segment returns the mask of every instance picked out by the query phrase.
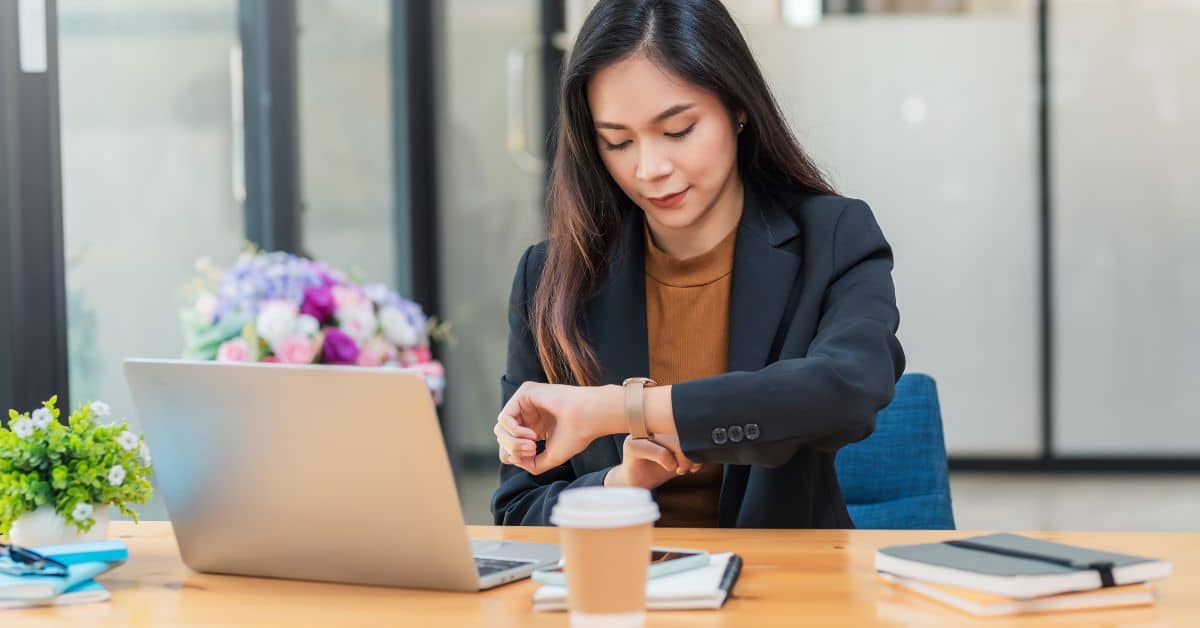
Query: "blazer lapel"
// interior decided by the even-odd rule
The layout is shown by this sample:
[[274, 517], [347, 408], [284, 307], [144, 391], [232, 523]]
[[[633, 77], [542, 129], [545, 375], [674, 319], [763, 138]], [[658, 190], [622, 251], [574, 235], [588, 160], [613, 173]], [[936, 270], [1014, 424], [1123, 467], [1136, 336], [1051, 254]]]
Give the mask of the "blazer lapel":
[[[645, 294], [643, 220], [640, 210], [634, 209], [627, 214], [620, 243], [602, 287], [584, 309], [584, 328], [601, 365], [599, 384], [620, 384], [626, 377], [649, 376], [648, 339]], [[612, 436], [615, 458], [619, 461], [624, 438], [624, 433]]]
[[[736, 241], [730, 300], [730, 319], [728, 361], [728, 371], [756, 371], [766, 366], [800, 267], [799, 228], [776, 199], [754, 190], [746, 185], [743, 212]], [[750, 470], [748, 465], [725, 465], [719, 507], [719, 522], [722, 527], [735, 527]]]

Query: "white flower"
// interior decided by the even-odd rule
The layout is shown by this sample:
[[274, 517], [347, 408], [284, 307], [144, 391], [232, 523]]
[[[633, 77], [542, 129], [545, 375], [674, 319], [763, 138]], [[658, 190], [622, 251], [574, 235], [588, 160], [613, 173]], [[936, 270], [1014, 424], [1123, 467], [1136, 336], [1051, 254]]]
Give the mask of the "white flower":
[[320, 322], [314, 317], [307, 314], [302, 314], [296, 319], [295, 328], [295, 335], [309, 337], [314, 335], [320, 330]]
[[216, 310], [218, 305], [218, 301], [215, 295], [205, 292], [198, 297], [194, 307], [202, 322], [210, 324], [215, 320]]
[[31, 437], [36, 427], [28, 417], [21, 417], [10, 424], [11, 431], [21, 438], [26, 438]]
[[339, 308], [335, 315], [339, 323], [339, 327], [348, 335], [361, 344], [374, 335], [378, 323], [370, 303], [364, 305], [358, 304]]
[[388, 298], [389, 292], [388, 288], [382, 284], [377, 283], [364, 286], [363, 288], [364, 292], [369, 299], [378, 304]]
[[149, 449], [145, 442], [142, 442], [139, 447], [139, 453], [142, 460], [145, 465], [148, 466], [151, 464], [151, 457]]
[[49, 409], [43, 408], [39, 408], [32, 413], [32, 422], [36, 429], [42, 429], [48, 427], [53, 420], [53, 417]]
[[385, 338], [400, 347], [410, 347], [419, 343], [418, 331], [410, 322], [407, 316], [400, 309], [389, 307], [383, 309], [380, 313], [380, 321]]
[[98, 417], [104, 417], [109, 415], [111, 411], [109, 405], [101, 401], [95, 401], [90, 404], [92, 414]]
[[81, 502], [75, 506], [72, 512], [72, 518], [81, 522], [90, 518], [93, 513], [93, 506], [90, 504]]
[[138, 437], [130, 431], [126, 430], [121, 433], [117, 439], [117, 443], [126, 451], [131, 451], [138, 447], [139, 441]]
[[126, 476], [126, 470], [120, 465], [114, 465], [110, 470], [108, 474], [108, 480], [111, 486], [120, 486], [123, 482]]
[[272, 347], [279, 342], [291, 335], [296, 326], [299, 313], [296, 305], [287, 301], [274, 300], [264, 303], [256, 319], [256, 326], [258, 335], [267, 341]]

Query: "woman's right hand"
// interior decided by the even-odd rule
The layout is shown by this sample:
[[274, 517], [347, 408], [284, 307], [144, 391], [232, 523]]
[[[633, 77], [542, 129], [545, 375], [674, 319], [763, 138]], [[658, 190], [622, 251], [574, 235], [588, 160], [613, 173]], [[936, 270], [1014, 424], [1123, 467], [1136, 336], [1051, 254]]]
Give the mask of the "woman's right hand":
[[[678, 440], [674, 441], [675, 447], [671, 448], [650, 439], [635, 439], [631, 436], [627, 436], [623, 445], [622, 463], [610, 469], [604, 480], [604, 486], [631, 486], [652, 489], [659, 487], [673, 477], [700, 470], [700, 465], [689, 461], [678, 449]], [[656, 439], [674, 439], [674, 437], [656, 436]]]

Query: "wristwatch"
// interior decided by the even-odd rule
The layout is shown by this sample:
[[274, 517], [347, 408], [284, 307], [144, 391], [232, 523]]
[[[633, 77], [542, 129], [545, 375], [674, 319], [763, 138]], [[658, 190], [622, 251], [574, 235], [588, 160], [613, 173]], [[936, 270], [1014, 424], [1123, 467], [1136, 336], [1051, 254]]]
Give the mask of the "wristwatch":
[[622, 384], [625, 390], [625, 400], [626, 418], [629, 434], [636, 439], [647, 439], [651, 438], [647, 428], [644, 410], [644, 388], [658, 385], [654, 380], [644, 377], [631, 377], [624, 380]]

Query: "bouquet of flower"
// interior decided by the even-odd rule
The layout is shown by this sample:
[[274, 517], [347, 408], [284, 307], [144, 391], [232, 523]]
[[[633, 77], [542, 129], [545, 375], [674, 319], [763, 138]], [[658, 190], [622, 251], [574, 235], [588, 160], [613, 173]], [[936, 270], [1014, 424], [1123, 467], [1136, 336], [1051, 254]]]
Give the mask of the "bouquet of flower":
[[445, 384], [444, 367], [430, 355], [430, 337], [440, 340], [448, 335], [448, 327], [426, 317], [421, 307], [379, 284], [359, 285], [348, 280], [342, 272], [315, 261], [281, 252], [248, 251], [243, 253], [232, 266], [222, 271], [205, 258], [195, 264], [200, 277], [192, 283], [192, 303], [181, 312], [185, 342], [185, 358], [242, 362], [315, 363], [415, 369], [424, 376], [436, 403], [440, 403]]
[[7, 534], [17, 518], [42, 506], [51, 506], [58, 515], [81, 532], [86, 532], [94, 525], [93, 512], [95, 505], [111, 504], [136, 521], [137, 515], [128, 504], [144, 504], [151, 495], [151, 458], [143, 437], [129, 430], [126, 422], [99, 424], [95, 418], [109, 415], [109, 407], [101, 402], [86, 403], [70, 415], [66, 427], [58, 422], [57, 397], [53, 397], [31, 414], [9, 410], [9, 428], [0, 428], [0, 533]]

